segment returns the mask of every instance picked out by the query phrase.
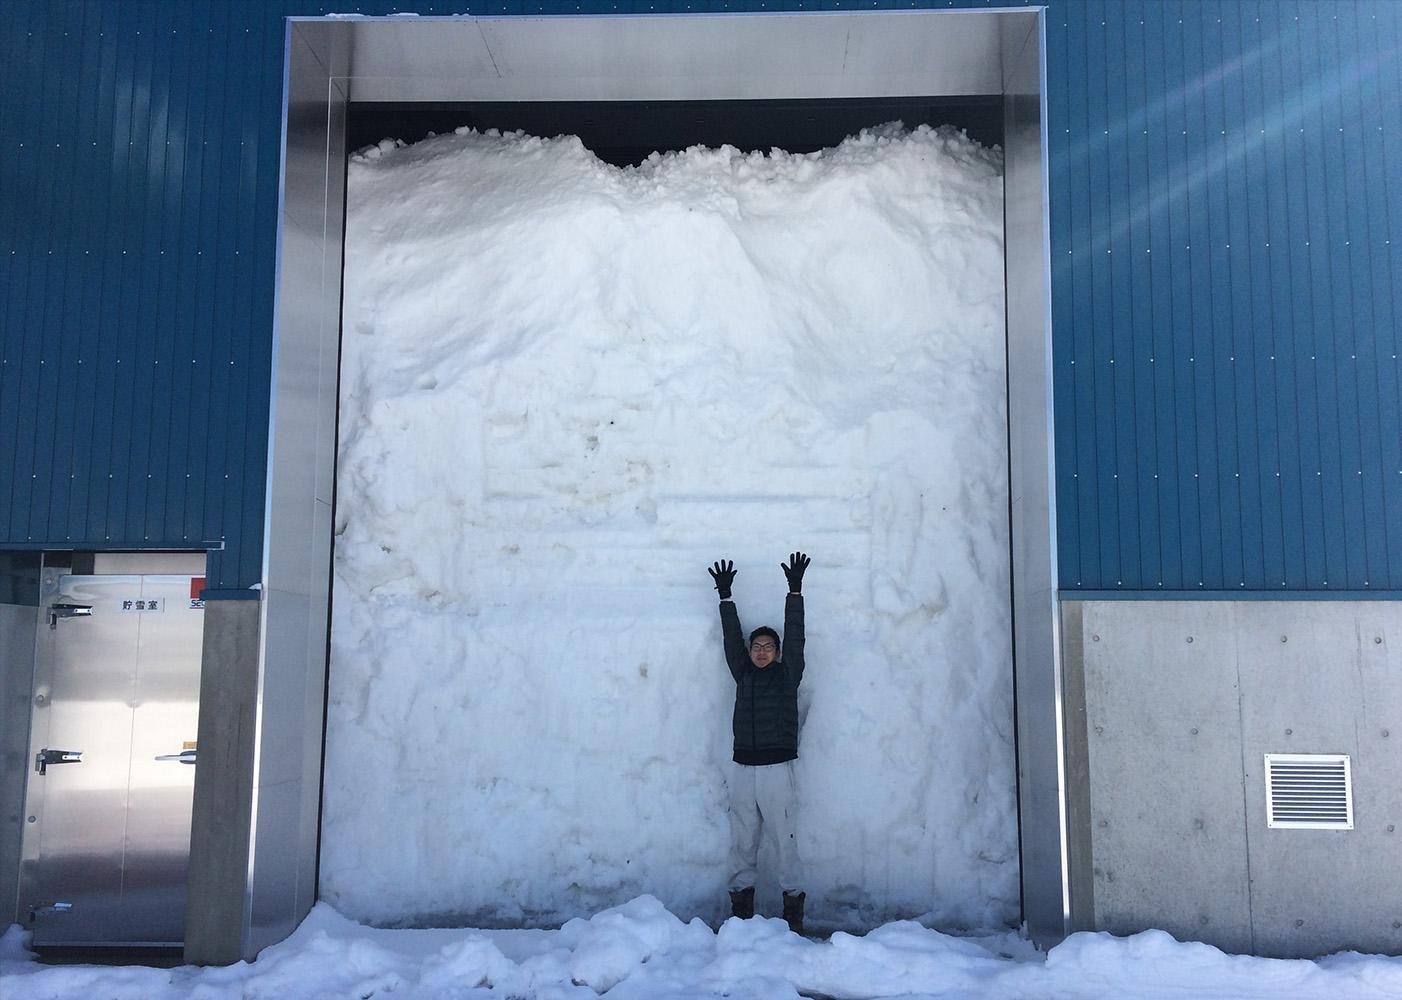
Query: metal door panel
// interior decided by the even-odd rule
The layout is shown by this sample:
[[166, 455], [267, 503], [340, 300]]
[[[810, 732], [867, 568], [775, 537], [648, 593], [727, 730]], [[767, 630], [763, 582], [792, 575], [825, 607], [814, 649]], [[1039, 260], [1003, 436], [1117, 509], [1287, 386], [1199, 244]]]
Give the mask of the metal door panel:
[[[53, 628], [41, 620], [31, 749], [24, 866], [25, 903], [34, 908], [35, 944], [101, 941], [106, 910], [121, 897], [127, 774], [131, 749], [131, 705], [139, 639], [138, 615], [121, 613], [121, 600], [140, 589], [140, 576], [93, 577], [62, 576], [54, 589], [45, 585], [44, 606], [57, 602], [92, 606], [92, 617], [59, 619]], [[33, 766], [34, 757], [46, 748], [82, 752], [81, 762], [49, 766], [41, 777]]]
[[43, 776], [30, 769], [21, 900], [31, 909], [35, 945], [180, 944], [183, 934], [194, 766], [177, 758], [195, 740], [203, 611], [191, 609], [191, 576], [69, 576], [45, 580], [41, 614], [55, 603], [91, 606], [91, 616], [41, 620], [31, 758], [45, 749], [81, 751], [81, 763], [48, 765]]
[[132, 921], [140, 924], [147, 938], [171, 942], [183, 941], [193, 786], [196, 766], [176, 759], [196, 748], [199, 686], [199, 659], [204, 611], [189, 609], [191, 576], [142, 576], [141, 600], [159, 602], [160, 611], [142, 613], [135, 691], [125, 859], [125, 899]]

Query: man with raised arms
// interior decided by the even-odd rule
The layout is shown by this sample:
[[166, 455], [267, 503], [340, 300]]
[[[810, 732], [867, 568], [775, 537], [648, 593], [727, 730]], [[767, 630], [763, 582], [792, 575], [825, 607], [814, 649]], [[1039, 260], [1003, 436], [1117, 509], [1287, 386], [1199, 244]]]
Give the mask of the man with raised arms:
[[788, 582], [783, 637], [767, 625], [754, 629], [746, 643], [731, 591], [735, 573], [732, 561], [718, 561], [709, 570], [719, 595], [725, 658], [736, 685], [733, 715], [733, 765], [727, 776], [731, 833], [730, 894], [733, 915], [744, 918], [754, 916], [754, 892], [761, 836], [776, 846], [784, 918], [795, 932], [802, 933], [805, 895], [799, 888], [801, 877], [794, 826], [796, 806], [795, 761], [798, 755], [798, 728], [797, 691], [804, 673], [804, 607], [801, 592], [802, 578], [811, 559], [796, 551], [782, 567]]

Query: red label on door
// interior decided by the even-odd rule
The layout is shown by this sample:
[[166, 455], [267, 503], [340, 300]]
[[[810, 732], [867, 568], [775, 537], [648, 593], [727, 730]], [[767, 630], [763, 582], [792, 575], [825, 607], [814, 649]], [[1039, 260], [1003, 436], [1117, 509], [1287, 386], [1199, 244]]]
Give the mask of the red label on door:
[[202, 591], [205, 585], [206, 577], [193, 577], [190, 581], [190, 590], [189, 597], [193, 600], [199, 599]]

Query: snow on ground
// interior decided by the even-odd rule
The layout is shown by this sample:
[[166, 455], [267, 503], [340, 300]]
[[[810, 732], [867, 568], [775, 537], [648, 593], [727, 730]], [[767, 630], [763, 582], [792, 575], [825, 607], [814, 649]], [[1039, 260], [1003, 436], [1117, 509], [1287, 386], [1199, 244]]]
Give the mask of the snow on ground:
[[1161, 930], [1122, 939], [1103, 934], [1078, 933], [1043, 956], [1011, 932], [979, 937], [952, 937], [907, 920], [886, 925], [858, 938], [838, 931], [828, 942], [799, 938], [778, 919], [728, 920], [715, 933], [698, 919], [685, 923], [645, 895], [591, 918], [571, 920], [558, 930], [384, 930], [357, 925], [321, 903], [289, 940], [265, 950], [255, 963], [208, 969], [39, 965], [25, 949], [26, 937], [16, 925], [0, 939], [0, 994], [7, 1000], [103, 997], [111, 1000], [336, 998], [582, 1000], [603, 995], [615, 1000], [796, 1000], [801, 996], [961, 1000], [1196, 1000], [1369, 1000], [1402, 997], [1402, 959], [1344, 953], [1316, 961], [1289, 961], [1227, 955], [1205, 944], [1179, 943]]
[[321, 882], [323, 897], [349, 916], [383, 925], [545, 926], [650, 893], [684, 916], [720, 917], [725, 901], [727, 826], [724, 785], [733, 683], [724, 667], [709, 562], [733, 558], [742, 623], [781, 625], [786, 553], [807, 551], [808, 668], [801, 695], [799, 834], [813, 919], [849, 929], [922, 914], [945, 927], [1001, 926], [1014, 920], [1018, 893], [1010, 661], [1000, 156], [955, 132], [887, 126], [810, 156], [696, 148], [621, 170], [598, 161], [579, 141], [463, 131], [402, 148], [389, 141], [352, 160], [349, 177], [337, 537]]

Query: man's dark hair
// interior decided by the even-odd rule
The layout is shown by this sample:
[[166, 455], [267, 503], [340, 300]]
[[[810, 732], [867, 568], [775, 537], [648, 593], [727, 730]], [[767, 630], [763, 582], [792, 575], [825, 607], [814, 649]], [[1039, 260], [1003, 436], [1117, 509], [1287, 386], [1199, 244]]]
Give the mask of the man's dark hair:
[[781, 652], [781, 643], [779, 634], [773, 628], [766, 626], [761, 626], [752, 631], [749, 638], [749, 645], [752, 647], [757, 637], [764, 636], [772, 637], [776, 647], [775, 652], [777, 658]]

